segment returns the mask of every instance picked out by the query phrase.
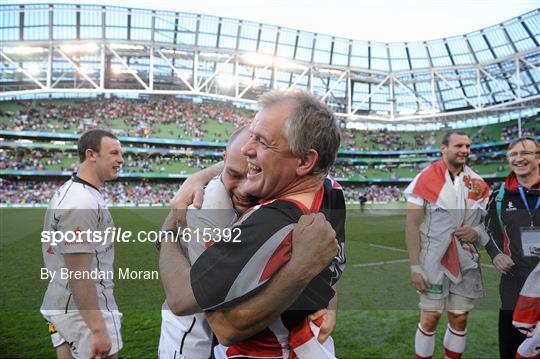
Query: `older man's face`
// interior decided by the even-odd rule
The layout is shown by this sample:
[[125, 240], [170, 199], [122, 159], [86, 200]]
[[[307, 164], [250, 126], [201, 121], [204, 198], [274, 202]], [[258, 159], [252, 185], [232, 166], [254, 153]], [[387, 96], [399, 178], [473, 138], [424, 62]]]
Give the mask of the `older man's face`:
[[296, 169], [301, 161], [292, 155], [287, 141], [283, 133], [283, 127], [286, 120], [294, 108], [293, 103], [280, 103], [264, 109], [257, 114], [250, 127], [250, 137], [248, 143], [242, 147], [242, 153], [248, 158], [248, 166], [247, 179], [245, 183], [245, 191], [251, 195], [263, 199], [269, 199], [285, 195], [296, 177]]

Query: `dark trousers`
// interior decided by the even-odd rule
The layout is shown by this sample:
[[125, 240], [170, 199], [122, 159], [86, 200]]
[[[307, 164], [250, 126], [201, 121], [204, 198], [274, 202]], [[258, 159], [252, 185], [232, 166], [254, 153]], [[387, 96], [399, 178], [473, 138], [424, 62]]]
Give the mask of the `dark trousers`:
[[500, 288], [501, 308], [499, 312], [499, 324], [498, 328], [499, 340], [499, 351], [501, 359], [514, 359], [519, 346], [527, 337], [524, 335], [515, 328], [512, 323], [513, 311], [523, 285], [527, 277], [515, 273], [511, 275], [504, 275], [501, 277]]
[[512, 321], [513, 311], [507, 310], [499, 310], [499, 325], [498, 329], [499, 339], [499, 351], [501, 359], [514, 359], [518, 348], [521, 343], [526, 339], [526, 336], [520, 332], [513, 326]]

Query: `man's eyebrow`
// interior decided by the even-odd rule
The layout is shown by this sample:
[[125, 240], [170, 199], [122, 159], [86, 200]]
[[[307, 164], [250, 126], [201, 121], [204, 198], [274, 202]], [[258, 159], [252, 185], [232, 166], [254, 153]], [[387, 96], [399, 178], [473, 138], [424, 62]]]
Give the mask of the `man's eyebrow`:
[[227, 166], [226, 171], [234, 175], [242, 175], [244, 174], [230, 167], [228, 167]]
[[251, 134], [257, 137], [262, 139], [266, 142], [268, 142], [268, 140], [264, 135], [259, 132], [251, 131]]

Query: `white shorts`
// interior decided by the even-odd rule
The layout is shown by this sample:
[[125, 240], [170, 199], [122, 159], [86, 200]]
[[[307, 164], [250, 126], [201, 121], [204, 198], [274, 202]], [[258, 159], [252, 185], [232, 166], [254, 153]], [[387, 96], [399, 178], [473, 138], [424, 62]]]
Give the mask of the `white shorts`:
[[[65, 343], [69, 343], [71, 355], [76, 359], [85, 359], [90, 357], [91, 351], [90, 342], [91, 332], [84, 321], [79, 311], [68, 311], [68, 313], [49, 316], [44, 317], [49, 323], [49, 332], [51, 336], [52, 343], [55, 348]], [[109, 355], [117, 354], [123, 346], [123, 344], [120, 332], [122, 314], [118, 311], [101, 311], [112, 345]]]
[[426, 311], [435, 311], [442, 312], [445, 307], [448, 312], [451, 312], [457, 314], [463, 314], [472, 311], [474, 308], [474, 299], [465, 297], [458, 294], [453, 293], [449, 293], [446, 297], [438, 299], [434, 299], [430, 298], [426, 295], [420, 294], [420, 298], [419, 309]]
[[162, 319], [160, 339], [158, 351], [158, 357], [161, 359], [200, 359], [209, 359], [212, 349], [212, 333], [204, 313], [198, 313], [193, 315], [181, 316], [176, 316], [170, 310], [162, 309]]

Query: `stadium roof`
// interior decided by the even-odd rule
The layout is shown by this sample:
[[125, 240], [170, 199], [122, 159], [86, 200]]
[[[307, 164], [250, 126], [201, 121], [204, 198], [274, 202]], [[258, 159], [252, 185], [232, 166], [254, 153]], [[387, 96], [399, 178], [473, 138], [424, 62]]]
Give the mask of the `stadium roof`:
[[385, 43], [350, 39], [241, 20], [188, 13], [103, 6], [59, 4], [0, 5], [2, 74], [0, 78], [0, 96], [6, 98], [35, 93], [67, 92], [110, 93], [126, 92], [207, 96], [251, 104], [263, 92], [273, 88], [298, 87], [308, 89], [319, 95], [335, 110], [337, 115], [349, 120], [388, 121], [433, 121], [439, 119], [468, 118], [538, 106], [540, 95], [540, 8], [499, 24], [463, 35], [421, 42]]

